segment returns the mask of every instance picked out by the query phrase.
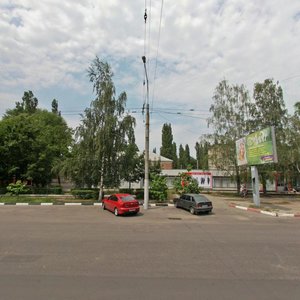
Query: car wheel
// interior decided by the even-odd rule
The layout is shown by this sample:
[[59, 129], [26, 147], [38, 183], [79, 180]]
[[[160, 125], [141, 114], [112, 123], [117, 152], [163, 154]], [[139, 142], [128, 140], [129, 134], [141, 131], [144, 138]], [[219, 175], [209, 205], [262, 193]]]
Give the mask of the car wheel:
[[105, 204], [103, 202], [102, 204], [102, 209], [105, 210], [106, 210]]
[[114, 210], [114, 215], [116, 216], [120, 215], [118, 213], [118, 209], [116, 207]]
[[190, 207], [190, 210], [189, 210], [191, 214], [193, 214], [194, 216], [195, 212], [195, 211], [194, 207]]
[[177, 202], [174, 203], [175, 208], [178, 208], [179, 207]]

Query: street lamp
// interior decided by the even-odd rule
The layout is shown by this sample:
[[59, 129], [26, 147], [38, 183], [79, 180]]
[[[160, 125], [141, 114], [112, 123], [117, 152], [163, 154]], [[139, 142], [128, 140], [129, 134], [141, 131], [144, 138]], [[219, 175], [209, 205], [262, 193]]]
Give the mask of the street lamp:
[[146, 111], [145, 132], [145, 165], [144, 186], [144, 209], [146, 210], [148, 209], [149, 197], [149, 129], [150, 125], [149, 108], [149, 84], [147, 71], [146, 64], [146, 57], [142, 55], [142, 61], [143, 61], [146, 80], [147, 93], [146, 96]]

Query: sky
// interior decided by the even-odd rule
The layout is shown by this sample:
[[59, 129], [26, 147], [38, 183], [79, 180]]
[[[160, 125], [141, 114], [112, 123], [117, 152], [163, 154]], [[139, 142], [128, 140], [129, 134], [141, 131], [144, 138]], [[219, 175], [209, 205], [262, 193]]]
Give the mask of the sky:
[[[25, 91], [31, 90], [38, 99], [40, 108], [51, 110], [52, 99], [58, 99], [59, 109], [70, 127], [76, 128], [80, 123], [81, 115], [95, 97], [92, 86], [87, 75], [87, 70], [96, 56], [110, 64], [113, 70], [117, 96], [124, 90], [127, 94], [127, 104], [126, 113], [132, 114], [136, 119], [136, 138], [139, 149], [144, 151], [145, 117], [141, 110], [146, 99], [145, 73], [142, 56], [146, 56], [147, 62], [146, 67], [149, 83], [150, 129], [150, 151], [155, 148], [159, 151], [161, 144], [161, 135], [163, 124], [168, 123], [172, 125], [173, 141], [179, 146], [188, 144], [192, 155], [194, 154], [194, 147], [203, 134], [209, 133], [211, 129], [207, 127], [207, 119], [210, 115], [209, 109], [213, 102], [212, 98], [216, 87], [221, 80], [226, 79], [231, 84], [244, 84], [252, 95], [254, 82], [262, 82], [267, 78], [272, 78], [282, 86], [284, 93], [284, 100], [289, 112], [293, 114], [293, 106], [300, 98], [300, 0], [294, 0], [142, 0], [75, 0], [0, 0], [0, 117], [9, 109], [15, 107], [15, 101], [21, 101]], [[144, 18], [145, 8], [147, 9], [147, 21], [145, 26]]]

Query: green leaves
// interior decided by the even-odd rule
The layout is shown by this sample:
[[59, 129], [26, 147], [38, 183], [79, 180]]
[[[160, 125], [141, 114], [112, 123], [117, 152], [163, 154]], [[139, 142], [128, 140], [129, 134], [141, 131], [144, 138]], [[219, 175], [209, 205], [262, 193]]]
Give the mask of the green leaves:
[[25, 193], [29, 190], [26, 186], [26, 184], [22, 183], [19, 179], [16, 183], [12, 183], [7, 186], [6, 188], [8, 192], [14, 195], [18, 195], [24, 193]]
[[162, 146], [160, 149], [160, 155], [173, 160], [174, 159], [173, 154], [174, 156], [173, 149], [173, 138], [171, 124], [169, 124], [165, 123], [164, 125], [163, 123], [162, 134]]
[[167, 200], [167, 192], [168, 188], [166, 183], [166, 179], [165, 177], [158, 174], [150, 174], [151, 179], [150, 188], [150, 197], [155, 200], [162, 202], [166, 200]]
[[76, 132], [76, 143], [73, 150], [73, 167], [69, 167], [73, 179], [77, 184], [91, 186], [100, 184], [100, 191], [104, 186], [109, 187], [114, 187], [119, 186], [120, 180], [126, 178], [134, 181], [136, 178], [133, 173], [138, 167], [138, 159], [134, 133], [135, 119], [131, 116], [125, 115], [125, 111], [127, 96], [124, 91], [116, 98], [115, 91], [115, 87], [112, 78], [113, 74], [110, 65], [96, 57], [92, 62], [88, 70], [88, 76], [93, 85], [93, 90], [96, 95], [95, 99], [91, 102], [90, 108], [86, 109], [81, 122]]
[[231, 174], [235, 174], [239, 189], [239, 169], [236, 164], [235, 141], [240, 138], [269, 126], [275, 126], [277, 148], [279, 163], [276, 165], [270, 165], [260, 166], [260, 172], [263, 177], [261, 181], [266, 182], [266, 177], [273, 179], [267, 174], [272, 174], [272, 171], [276, 170], [284, 173], [291, 170], [289, 159], [292, 155], [287, 155], [288, 151], [287, 144], [292, 143], [292, 138], [288, 141], [286, 136], [290, 131], [287, 126], [289, 118], [283, 99], [283, 92], [278, 82], [275, 83], [273, 79], [267, 79], [260, 83], [255, 83], [253, 91], [253, 99], [250, 99], [249, 93], [243, 85], [229, 85], [226, 79], [220, 82], [215, 91], [213, 98], [214, 102], [210, 109], [212, 113], [212, 117], [208, 119], [208, 124], [213, 127], [214, 133], [207, 136], [215, 143], [210, 152], [211, 162], [217, 167], [221, 169], [226, 170]]
[[177, 193], [181, 194], [186, 193], [199, 193], [200, 191], [199, 185], [197, 180], [187, 173], [181, 173], [179, 178], [177, 178], [175, 179], [173, 184], [175, 189]]
[[27, 113], [23, 112], [15, 115], [7, 115], [4, 119], [0, 121], [0, 158], [1, 162], [0, 175], [0, 179], [10, 181], [14, 175], [18, 179], [26, 180], [28, 179], [33, 180], [34, 185], [45, 185], [51, 182], [53, 175], [51, 171], [55, 159], [64, 157], [68, 152], [68, 148], [71, 143], [71, 131], [63, 119], [59, 116], [50, 112], [37, 109], [35, 112]]

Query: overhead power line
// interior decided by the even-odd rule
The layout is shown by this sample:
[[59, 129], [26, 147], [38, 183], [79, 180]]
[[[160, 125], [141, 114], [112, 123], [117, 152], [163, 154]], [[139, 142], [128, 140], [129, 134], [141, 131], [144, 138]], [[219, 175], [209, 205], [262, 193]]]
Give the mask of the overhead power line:
[[162, 23], [162, 19], [163, 7], [164, 1], [162, 0], [161, 3], [160, 17], [159, 26], [158, 36], [157, 47], [155, 62], [154, 74], [153, 83], [152, 100], [151, 105], [152, 109], [154, 104], [155, 90], [155, 86], [157, 70], [158, 58], [159, 49], [160, 43], [161, 27]]

